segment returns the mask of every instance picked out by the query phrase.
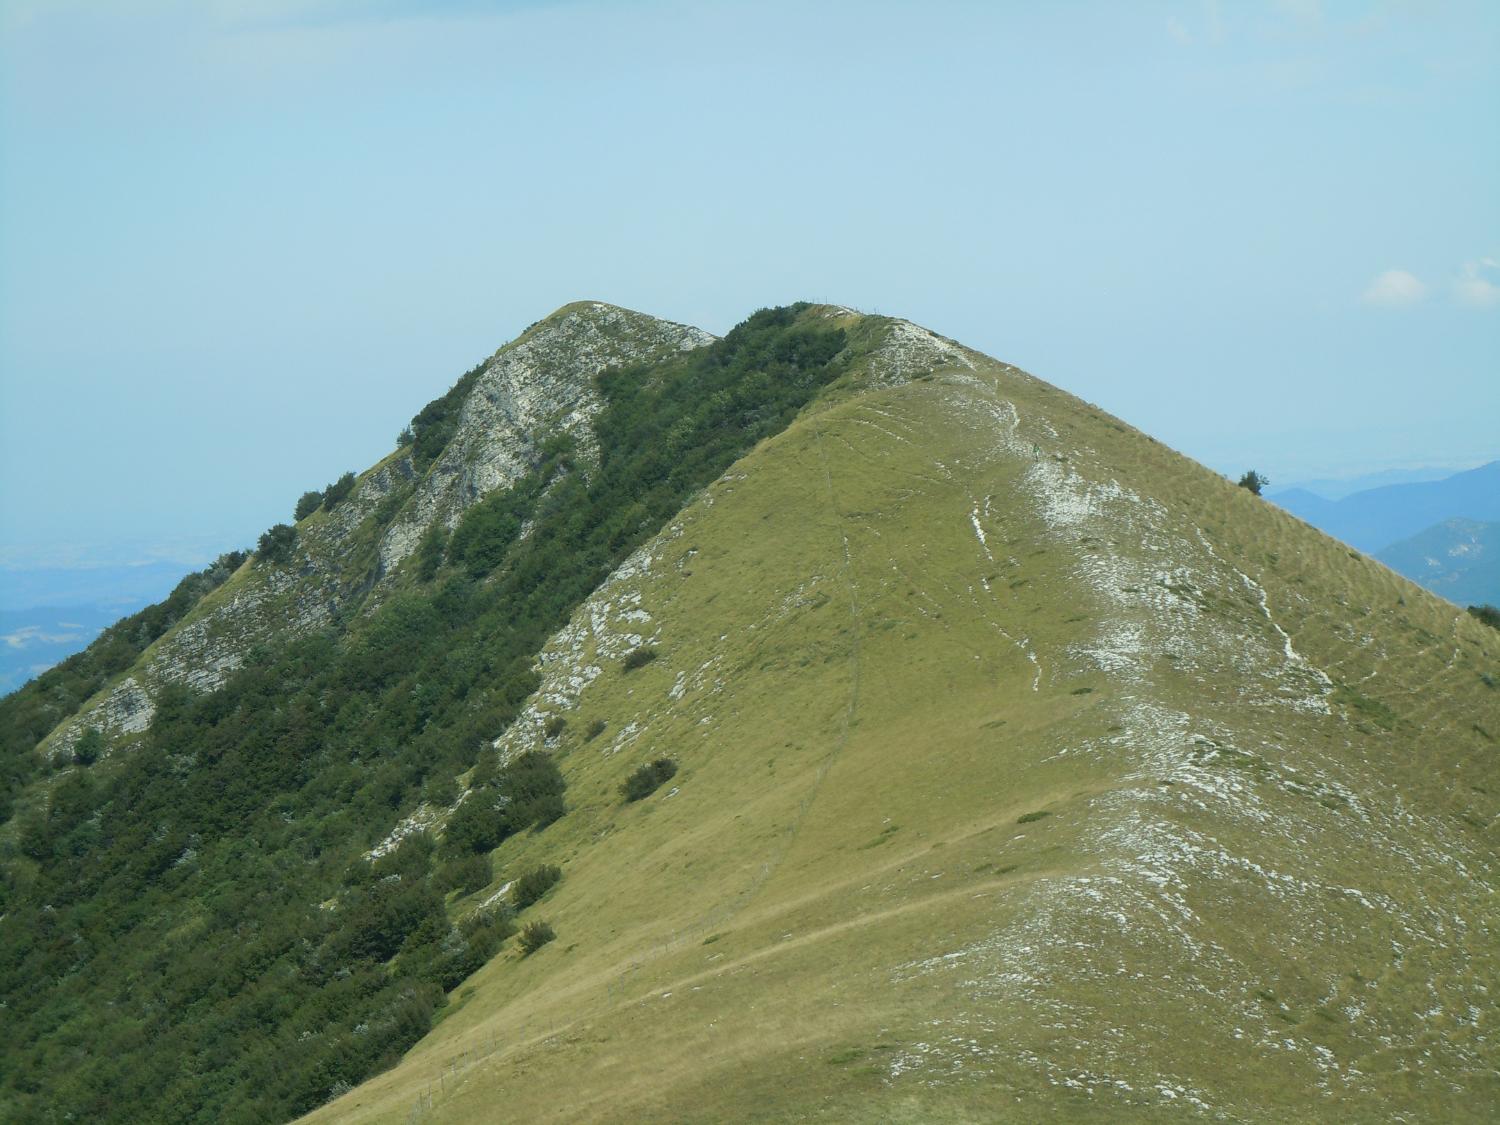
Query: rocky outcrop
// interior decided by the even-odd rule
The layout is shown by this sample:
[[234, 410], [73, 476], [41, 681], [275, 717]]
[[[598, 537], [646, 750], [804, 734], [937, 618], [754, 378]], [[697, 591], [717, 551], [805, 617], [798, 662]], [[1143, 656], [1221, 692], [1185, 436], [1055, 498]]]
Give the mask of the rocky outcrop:
[[45, 753], [65, 755], [88, 727], [99, 727], [109, 744], [148, 729], [158, 693], [165, 684], [180, 683], [199, 691], [216, 691], [243, 662], [251, 647], [324, 627], [373, 589], [381, 586], [432, 525], [455, 526], [466, 509], [496, 489], [506, 487], [528, 471], [539, 445], [558, 432], [572, 435], [585, 464], [598, 458], [590, 422], [603, 405], [594, 380], [606, 368], [652, 361], [709, 344], [715, 338], [705, 331], [597, 302], [581, 302], [564, 307], [497, 352], [478, 379], [463, 406], [453, 439], [425, 473], [419, 473], [408, 450], [400, 450], [361, 475], [351, 493], [331, 509], [302, 521], [292, 562], [277, 566], [253, 562], [149, 650], [129, 674], [104, 691], [44, 740]]
[[387, 573], [412, 552], [427, 528], [438, 522], [452, 528], [466, 508], [495, 489], [508, 486], [527, 472], [540, 441], [558, 432], [573, 435], [586, 462], [598, 454], [589, 423], [602, 406], [594, 381], [599, 373], [611, 367], [658, 360], [670, 354], [708, 345], [715, 337], [701, 330], [596, 302], [568, 305], [495, 355], [464, 404], [456, 434], [419, 484], [415, 495], [381, 539], [381, 563]]

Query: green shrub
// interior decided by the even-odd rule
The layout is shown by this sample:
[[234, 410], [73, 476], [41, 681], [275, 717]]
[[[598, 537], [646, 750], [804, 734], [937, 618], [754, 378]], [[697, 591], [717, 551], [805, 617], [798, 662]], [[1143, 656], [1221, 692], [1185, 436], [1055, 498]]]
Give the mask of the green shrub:
[[1043, 810], [1037, 811], [1029, 812], [1018, 817], [1016, 824], [1026, 824], [1035, 822], [1052, 815], [1050, 811]]
[[598, 718], [590, 722], [585, 734], [585, 741], [592, 741], [604, 732], [608, 725], [606, 720]]
[[558, 715], [549, 717], [545, 722], [543, 728], [544, 738], [551, 740], [559, 736], [565, 729], [567, 725], [566, 717]]
[[445, 850], [450, 856], [489, 851], [511, 836], [531, 827], [543, 829], [566, 813], [563, 795], [566, 783], [552, 758], [544, 752], [534, 751], [522, 755], [498, 770], [486, 785], [474, 780], [471, 794], [450, 817], [445, 834]]
[[657, 652], [653, 647], [643, 646], [631, 651], [624, 659], [623, 666], [626, 671], [631, 671], [639, 668], [649, 663], [657, 658]]
[[333, 483], [327, 486], [323, 493], [322, 506], [325, 510], [330, 510], [345, 498], [352, 490], [356, 482], [355, 474], [350, 471], [345, 473]]
[[1481, 622], [1493, 628], [1500, 629], [1500, 608], [1489, 604], [1471, 605], [1467, 608], [1467, 612]]
[[404, 439], [410, 434], [410, 441], [400, 440], [401, 445], [411, 444], [413, 460], [419, 471], [425, 470], [441, 453], [456, 430], [463, 405], [475, 382], [488, 364], [488, 359], [469, 370], [442, 396], [429, 403], [412, 420], [410, 425], [399, 436]]
[[486, 908], [467, 915], [458, 925], [459, 932], [473, 944], [477, 944], [481, 948], [486, 959], [494, 953], [503, 941], [516, 933], [516, 927], [505, 910], [494, 908]]
[[296, 529], [287, 524], [276, 524], [260, 536], [257, 549], [257, 556], [270, 563], [282, 563], [290, 560], [296, 540]]
[[561, 879], [562, 873], [560, 867], [553, 865], [542, 865], [525, 873], [517, 879], [512, 891], [514, 907], [518, 911], [524, 909], [537, 901], [553, 886]]
[[302, 494], [295, 507], [294, 519], [299, 522], [309, 516], [319, 508], [325, 496], [321, 490], [311, 490]]
[[621, 786], [621, 792], [627, 802], [640, 801], [649, 795], [677, 773], [677, 764], [672, 759], [664, 757], [642, 766], [633, 772]]
[[464, 512], [448, 543], [448, 557], [473, 578], [481, 578], [492, 572], [511, 551], [528, 519], [535, 514], [540, 500], [571, 462], [572, 440], [565, 437], [547, 442], [542, 448], [540, 461], [532, 471], [505, 489], [492, 492]]
[[538, 831], [545, 828], [559, 819], [566, 813], [566, 807], [561, 792], [540, 794], [514, 806], [514, 813], [511, 819], [515, 832], [530, 827]]
[[104, 748], [104, 740], [101, 730], [97, 727], [89, 727], [73, 746], [73, 754], [76, 761], [85, 766], [90, 765], [97, 760]]
[[523, 928], [520, 934], [519, 943], [523, 954], [528, 956], [555, 939], [555, 931], [546, 921], [535, 921]]
[[1244, 488], [1258, 496], [1262, 494], [1262, 489], [1271, 483], [1269, 479], [1254, 470], [1250, 470], [1243, 475], [1237, 483], [1240, 487]]
[[436, 889], [443, 893], [457, 891], [464, 895], [471, 894], [489, 885], [493, 880], [493, 864], [489, 854], [469, 854], [452, 857], [440, 867], [434, 878]]

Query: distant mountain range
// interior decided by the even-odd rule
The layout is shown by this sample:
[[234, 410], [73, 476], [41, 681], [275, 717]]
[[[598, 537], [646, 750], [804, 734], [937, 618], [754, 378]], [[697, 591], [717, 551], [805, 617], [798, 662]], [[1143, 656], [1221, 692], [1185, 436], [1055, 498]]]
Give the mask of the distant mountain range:
[[1459, 469], [1451, 466], [1428, 466], [1411, 469], [1390, 469], [1343, 478], [1319, 478], [1286, 482], [1266, 494], [1275, 500], [1281, 493], [1301, 490], [1312, 493], [1327, 500], [1339, 500], [1354, 493], [1395, 484], [1442, 480], [1453, 475]]
[[0, 543], [0, 693], [10, 692], [90, 644], [108, 625], [151, 604], [166, 599], [184, 577], [208, 564], [237, 538], [233, 532], [217, 531], [177, 534], [164, 539], [132, 539], [106, 542]]
[[1271, 499], [1284, 509], [1355, 548], [1372, 554], [1454, 519], [1488, 522], [1500, 520], [1500, 460], [1435, 481], [1401, 483], [1365, 490], [1333, 501], [1301, 488], [1272, 495]]
[[1489, 604], [1500, 605], [1500, 523], [1456, 519], [1445, 521], [1379, 552], [1376, 557], [1396, 571], [1460, 605]]

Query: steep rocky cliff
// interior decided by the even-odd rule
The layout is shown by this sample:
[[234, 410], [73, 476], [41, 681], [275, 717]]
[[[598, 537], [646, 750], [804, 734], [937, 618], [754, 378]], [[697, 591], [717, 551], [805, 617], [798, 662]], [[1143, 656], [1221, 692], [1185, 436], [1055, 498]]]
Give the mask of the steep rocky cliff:
[[111, 743], [148, 730], [161, 687], [179, 683], [200, 692], [216, 690], [255, 646], [325, 626], [362, 605], [372, 590], [392, 583], [394, 571], [430, 527], [452, 528], [474, 502], [511, 484], [528, 470], [541, 443], [558, 434], [575, 435], [586, 458], [594, 448], [589, 422], [602, 405], [594, 382], [600, 371], [633, 363], [647, 363], [712, 342], [712, 334], [598, 302], [577, 302], [559, 310], [498, 351], [484, 366], [461, 404], [455, 432], [434, 462], [419, 469], [410, 450], [402, 448], [360, 476], [351, 492], [331, 510], [317, 512], [301, 522], [294, 560], [288, 566], [247, 565], [232, 581], [202, 602], [185, 622], [153, 646], [136, 666], [47, 737], [45, 752], [65, 756], [87, 728], [99, 727]]

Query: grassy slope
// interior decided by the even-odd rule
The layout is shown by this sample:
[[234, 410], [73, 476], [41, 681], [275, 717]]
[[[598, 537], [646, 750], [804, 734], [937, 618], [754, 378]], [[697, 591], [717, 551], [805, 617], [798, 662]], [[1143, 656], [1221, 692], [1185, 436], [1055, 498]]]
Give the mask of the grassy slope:
[[[497, 854], [497, 870], [560, 861], [565, 880], [524, 916], [550, 919], [559, 939], [525, 960], [508, 951], [472, 978], [449, 1016], [399, 1065], [314, 1115], [339, 1120], [871, 1120], [1108, 1119], [1211, 1107], [1236, 1119], [1316, 1119], [1334, 1114], [1480, 1120], [1500, 1107], [1494, 1044], [1496, 958], [1493, 821], [1500, 784], [1500, 637], [1393, 574], [1083, 404], [1003, 366], [976, 356], [977, 372], [950, 362], [933, 380], [838, 397], [744, 459], [653, 546], [651, 566], [600, 591], [548, 665], [552, 695], [568, 701], [567, 675], [598, 667], [559, 741], [573, 812], [542, 836], [512, 839]], [[631, 768], [663, 753], [683, 767], [663, 794], [623, 808], [615, 790]], [[630, 630], [652, 636], [661, 658], [627, 674], [616, 659]], [[509, 736], [524, 745], [550, 703]], [[582, 734], [595, 717], [611, 724], [594, 742]]]

